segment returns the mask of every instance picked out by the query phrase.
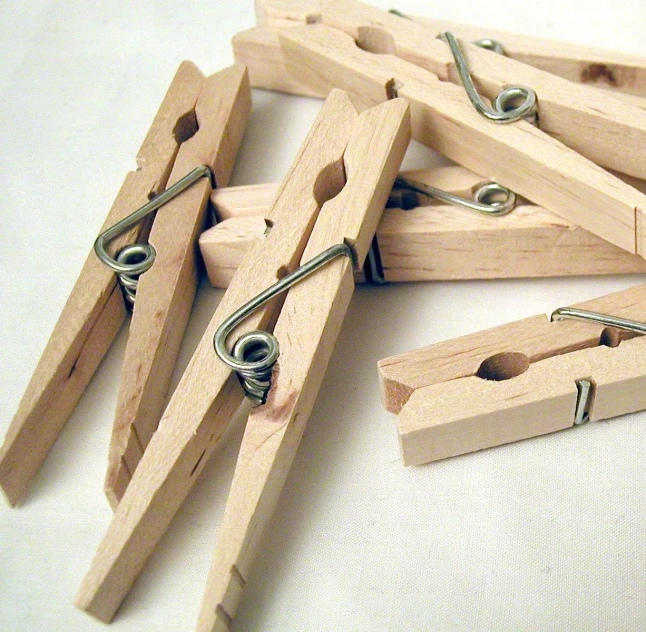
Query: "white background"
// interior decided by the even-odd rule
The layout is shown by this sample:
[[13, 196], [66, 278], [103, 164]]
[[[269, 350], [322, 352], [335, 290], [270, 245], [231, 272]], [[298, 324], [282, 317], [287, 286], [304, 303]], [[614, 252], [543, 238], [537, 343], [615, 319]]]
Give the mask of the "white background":
[[[304, 439], [246, 589], [233, 631], [636, 631], [646, 626], [645, 513], [646, 414], [629, 416], [422, 467], [404, 468], [399, 456], [393, 416], [382, 409], [377, 382], [376, 360], [399, 352], [581, 301], [646, 281], [643, 277], [598, 278], [414, 284], [357, 290]], [[3, 435], [85, 258], [181, 59], [192, 59], [208, 74], [232, 63], [230, 37], [255, 23], [252, 3], [145, 1], [107, 3], [4, 0], [0, 5], [0, 382], [0, 431]], [[72, 599], [112, 515], [101, 489], [126, 333], [124, 327], [19, 509], [0, 504], [0, 629], [10, 631], [99, 631], [105, 626], [72, 607]], [[239, 422], [221, 445], [112, 624], [114, 632], [193, 630], [242, 430]], [[449, 3], [400, 0], [399, 9], [646, 55], [646, 4], [641, 0], [528, 2], [455, 0]], [[318, 101], [255, 91], [253, 113], [231, 184], [247, 184], [281, 180], [320, 106]], [[188, 360], [222, 293], [202, 284], [175, 378]], [[431, 164], [430, 153], [414, 146], [404, 166], [421, 167]], [[391, 1], [373, 2], [388, 9]]]

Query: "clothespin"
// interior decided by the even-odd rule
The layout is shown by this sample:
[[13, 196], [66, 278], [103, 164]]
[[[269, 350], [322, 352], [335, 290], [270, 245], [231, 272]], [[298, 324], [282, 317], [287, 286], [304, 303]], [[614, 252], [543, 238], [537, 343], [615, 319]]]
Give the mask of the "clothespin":
[[[635, 104], [644, 101], [643, 96], [646, 91], [646, 60], [641, 57], [592, 47], [517, 34], [487, 27], [479, 27], [423, 16], [411, 16], [391, 8], [390, 13], [406, 17], [423, 25], [437, 34], [449, 31], [462, 40], [471, 41], [491, 50], [502, 52], [509, 57], [574, 82], [607, 89], [613, 92], [618, 99], [633, 94], [638, 99], [625, 99]], [[274, 29], [321, 21], [321, 0], [256, 0], [257, 25]]]
[[[509, 193], [494, 187], [484, 178], [462, 167], [450, 166], [402, 173], [396, 182], [377, 230], [376, 240], [383, 279], [388, 282], [582, 275], [645, 272], [646, 264], [641, 257], [628, 253], [542, 208], [518, 199], [511, 213], [499, 214], [496, 207], [478, 209], [467, 205], [481, 196], [509, 200]], [[226, 287], [253, 241], [265, 231], [264, 217], [276, 194], [277, 184], [232, 187], [214, 190], [210, 201], [219, 222], [200, 236], [199, 245], [210, 281], [216, 287]], [[457, 196], [451, 203], [430, 196], [442, 192]], [[417, 184], [415, 192], [406, 183]], [[364, 275], [357, 275], [356, 280], [361, 283]]]
[[[402, 100], [393, 100], [358, 115], [345, 92], [331, 92], [267, 215], [267, 235], [257, 239], [232, 281], [168, 405], [159, 426], [137, 468], [78, 594], [77, 605], [100, 619], [110, 621], [214, 449], [232, 414], [238, 409], [246, 390], [261, 405], [251, 413], [246, 427], [198, 626], [198, 630], [227, 629], [236, 609], [262, 529], [280, 492], [311, 410], [354, 286], [352, 270], [365, 257], [410, 137], [408, 105]], [[305, 273], [313, 273], [307, 280], [293, 287], [284, 299], [275, 295]], [[226, 339], [234, 329], [237, 341], [230, 356]], [[315, 272], [312, 267], [339, 255], [336, 259]], [[271, 375], [278, 344], [281, 354]], [[244, 391], [232, 367], [241, 374]], [[275, 336], [253, 329], [272, 330]]]
[[[110, 452], [110, 466], [106, 486], [109, 499], [117, 503], [157, 423], [194, 296], [196, 284], [195, 246], [198, 232], [202, 229], [212, 186], [227, 184], [250, 109], [250, 93], [245, 66], [236, 65], [207, 78], [190, 62], [181, 64], [138, 154], [138, 170], [129, 173], [109, 213], [95, 248], [87, 259], [25, 393], [0, 453], [0, 484], [11, 504], [19, 502], [123, 323], [136, 288], [137, 296], [133, 313]], [[164, 203], [152, 226], [141, 219]], [[148, 246], [141, 243], [149, 231]], [[119, 272], [124, 292], [114, 271]], [[139, 206], [138, 216], [130, 217]], [[168, 199], [181, 190], [179, 197]]]
[[646, 284], [567, 308], [556, 310], [550, 320], [540, 315], [382, 360], [378, 364], [385, 408], [398, 414], [397, 423], [404, 464], [420, 464], [557, 431], [593, 420], [600, 420], [646, 409], [646, 340], [643, 336], [626, 339], [646, 332]]
[[[523, 120], [507, 125], [496, 125], [476, 112], [461, 86], [445, 81], [428, 71], [385, 52], [374, 54], [360, 48], [353, 37], [320, 24], [283, 29], [279, 34], [285, 63], [296, 82], [313, 86], [320, 92], [335, 86], [347, 89], [359, 105], [373, 105], [395, 94], [407, 98], [411, 106], [414, 138], [468, 168], [483, 175], [541, 206], [630, 252], [642, 252], [642, 209], [646, 207], [644, 196], [555, 139]], [[374, 39], [359, 42], [362, 47], [377, 50], [378, 46]], [[395, 19], [409, 26], [412, 22], [384, 13], [388, 20]], [[377, 32], [370, 27], [363, 35]], [[438, 40], [437, 45], [449, 46]]]

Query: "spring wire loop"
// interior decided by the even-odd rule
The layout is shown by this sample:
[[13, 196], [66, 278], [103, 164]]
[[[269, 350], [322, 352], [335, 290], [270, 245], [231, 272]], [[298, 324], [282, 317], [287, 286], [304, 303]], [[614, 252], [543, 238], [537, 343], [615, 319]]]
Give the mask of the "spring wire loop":
[[[493, 109], [487, 107], [478, 94], [470, 74], [467, 63], [460, 46], [454, 35], [447, 31], [441, 37], [448, 43], [454, 58], [460, 79], [472, 104], [481, 115], [494, 122], [503, 124], [510, 123], [527, 118], [536, 119], [537, 103], [536, 93], [530, 88], [522, 86], [510, 86], [498, 94], [493, 103]], [[520, 99], [523, 101], [518, 105], [512, 104]], [[492, 49], [490, 45], [484, 46], [480, 47]]]
[[270, 385], [272, 370], [279, 356], [279, 342], [270, 332], [257, 330], [242, 335], [233, 346], [232, 353], [228, 352], [226, 345], [227, 338], [233, 329], [256, 310], [273, 298], [303, 279], [328, 262], [340, 256], [346, 256], [354, 262], [354, 253], [351, 247], [344, 243], [329, 248], [278, 281], [252, 299], [228, 317], [216, 330], [213, 341], [215, 352], [221, 360], [236, 372], [247, 395], [256, 406], [265, 402]]
[[486, 183], [480, 186], [474, 193], [474, 200], [470, 200], [403, 176], [398, 176], [395, 181], [395, 185], [412, 190], [423, 195], [443, 201], [453, 205], [467, 208], [488, 215], [504, 215], [512, 211], [516, 204], [517, 199], [515, 193], [499, 184], [494, 182]]
[[138, 277], [152, 267], [157, 253], [151, 244], [138, 243], [129, 245], [121, 249], [115, 259], [108, 253], [106, 247], [107, 243], [128, 230], [148, 215], [152, 213], [181, 193], [202, 177], [208, 177], [214, 189], [216, 185], [214, 175], [209, 167], [205, 165], [200, 165], [170, 187], [141, 207], [100, 234], [96, 240], [94, 246], [95, 253], [102, 262], [116, 273], [124, 291], [124, 298], [131, 307], [134, 303], [138, 281]]
[[[494, 122], [504, 124], [526, 119], [533, 123], [537, 123], [537, 99], [535, 91], [525, 86], [511, 86], [500, 92], [493, 102], [493, 109], [488, 108], [479, 96], [471, 77], [465, 57], [457, 40], [453, 34], [448, 31], [439, 36], [448, 43], [454, 58], [461, 81], [473, 106], [481, 115]], [[478, 47], [505, 55], [505, 50], [501, 43], [491, 38], [483, 38], [473, 42]], [[405, 19], [412, 20], [410, 16], [396, 9], [390, 9], [389, 13]], [[513, 106], [519, 99], [523, 99], [519, 105]]]

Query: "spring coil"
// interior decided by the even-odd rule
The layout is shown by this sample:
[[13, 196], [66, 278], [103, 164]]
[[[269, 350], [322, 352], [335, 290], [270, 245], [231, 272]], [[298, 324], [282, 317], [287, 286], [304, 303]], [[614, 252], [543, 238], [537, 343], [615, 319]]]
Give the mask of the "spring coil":
[[156, 254], [153, 247], [148, 244], [132, 244], [121, 249], [116, 256], [116, 261], [124, 266], [128, 268], [129, 272], [117, 272], [117, 278], [122, 288], [125, 300], [129, 307], [133, 307], [134, 305], [139, 276], [152, 267]]
[[485, 183], [477, 188], [474, 193], [474, 199], [470, 200], [417, 181], [405, 176], [398, 176], [395, 181], [395, 185], [451, 204], [479, 212], [488, 215], [504, 215], [512, 211], [516, 204], [517, 198], [515, 193], [499, 184], [494, 182]]
[[[498, 94], [493, 103], [493, 108], [488, 108], [478, 94], [470, 74], [467, 63], [460, 46], [454, 35], [447, 31], [440, 36], [448, 43], [454, 58], [460, 79], [474, 108], [484, 117], [494, 122], [503, 124], [510, 123], [523, 119], [527, 119], [535, 123], [537, 119], [537, 97], [535, 91], [525, 86], [510, 86]], [[499, 52], [499, 43], [492, 40], [480, 40], [478, 46]], [[520, 104], [513, 105], [520, 99]]]
[[226, 338], [236, 326], [267, 302], [330, 261], [340, 256], [346, 256], [355, 263], [353, 249], [344, 242], [329, 248], [281, 279], [259, 294], [233, 313], [219, 326], [214, 335], [213, 342], [215, 351], [219, 358], [236, 372], [246, 394], [255, 405], [260, 405], [265, 403], [270, 387], [272, 370], [279, 356], [279, 342], [270, 332], [256, 330], [242, 335], [233, 346], [231, 354], [226, 349]]
[[130, 306], [134, 305], [139, 276], [152, 267], [156, 256], [156, 252], [152, 244], [133, 244], [122, 248], [114, 259], [107, 251], [106, 247], [107, 243], [131, 228], [148, 215], [155, 211], [178, 195], [202, 177], [208, 177], [214, 189], [216, 185], [214, 175], [209, 167], [205, 165], [200, 165], [163, 192], [135, 211], [100, 234], [96, 240], [94, 246], [95, 253], [102, 262], [116, 273], [123, 290], [126, 303]]

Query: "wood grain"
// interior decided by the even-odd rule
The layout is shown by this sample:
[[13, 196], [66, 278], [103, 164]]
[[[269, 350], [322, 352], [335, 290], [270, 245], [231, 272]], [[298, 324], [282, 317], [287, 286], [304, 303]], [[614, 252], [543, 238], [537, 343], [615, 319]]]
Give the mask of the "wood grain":
[[[592, 414], [592, 419], [601, 419], [646, 408], [640, 381], [646, 367], [636, 356], [644, 353], [644, 338], [620, 342], [630, 336], [599, 324], [569, 320], [549, 322], [544, 315], [530, 318], [381, 360], [379, 370], [384, 405], [392, 412], [399, 413], [398, 426], [405, 464], [421, 463], [550, 432], [573, 425], [576, 396], [575, 379], [591, 378], [598, 387]], [[641, 321], [646, 320], [646, 284], [580, 304], [578, 308]]]
[[[494, 217], [434, 201], [427, 197], [407, 194], [402, 201], [401, 189], [394, 189], [377, 230], [380, 253], [386, 280], [393, 282], [584, 275], [646, 272], [646, 263], [641, 257], [630, 254], [544, 209], [521, 200], [510, 215]], [[199, 245], [210, 281], [216, 287], [226, 288], [249, 246], [266, 230], [265, 216], [277, 189], [275, 183], [215, 189], [211, 198], [216, 214], [224, 219], [200, 236]], [[488, 180], [460, 166], [406, 172], [402, 175], [470, 199], [475, 189]], [[363, 280], [363, 275], [356, 274], [355, 281]]]
[[[462, 41], [461, 45], [474, 81], [480, 93], [491, 100], [509, 85], [527, 86], [535, 91], [538, 101], [539, 125], [541, 129], [597, 164], [646, 179], [646, 166], [640, 156], [640, 150], [646, 143], [646, 111], [616, 99], [607, 91], [601, 91], [569, 81], [510, 58]], [[452, 54], [447, 43], [439, 39], [442, 31], [430, 32], [426, 26], [354, 0], [322, 0], [322, 23], [346, 32], [356, 40], [360, 47], [375, 53], [391, 53], [433, 73], [442, 81], [450, 81], [462, 87]]]
[[[267, 403], [251, 411], [242, 442], [230, 493], [220, 531], [198, 625], [197, 631], [226, 630], [235, 614], [252, 561], [288, 473], [313, 406], [353, 291], [352, 261], [339, 257], [289, 291], [273, 332], [281, 343], [281, 352]], [[410, 138], [408, 107], [403, 100], [398, 99], [364, 112], [359, 116], [349, 139], [344, 161], [347, 183], [338, 195], [324, 204], [311, 234], [302, 258], [303, 264], [330, 247], [340, 243], [351, 243], [359, 261], [366, 257], [377, 224]]]
[[[473, 41], [485, 38], [495, 39], [503, 45], [506, 56], [573, 82], [609, 90], [620, 95], [636, 95], [642, 98], [646, 97], [646, 61], [644, 57], [572, 43], [542, 38], [495, 29], [453, 22], [424, 16], [410, 15], [410, 19], [422, 24], [435, 34], [449, 30], [462, 40]], [[257, 24], [274, 28], [282, 28], [321, 20], [322, 9], [320, 0], [256, 0]]]

